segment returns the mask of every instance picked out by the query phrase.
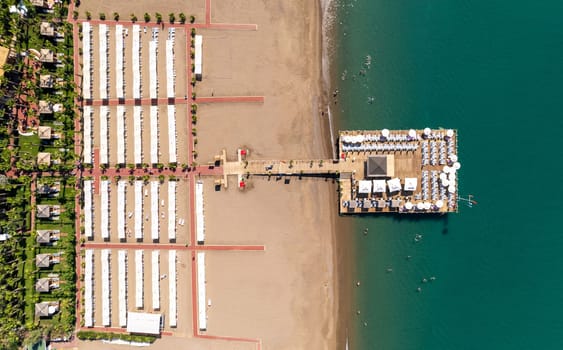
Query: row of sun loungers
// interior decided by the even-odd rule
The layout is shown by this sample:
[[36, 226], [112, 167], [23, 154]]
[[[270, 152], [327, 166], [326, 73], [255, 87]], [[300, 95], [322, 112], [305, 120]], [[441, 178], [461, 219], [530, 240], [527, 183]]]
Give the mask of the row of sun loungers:
[[107, 106], [100, 106], [99, 109], [100, 136], [100, 164], [109, 164], [108, 157], [108, 129], [109, 107]]
[[136, 275], [135, 284], [136, 288], [135, 299], [135, 308], [143, 308], [144, 304], [143, 300], [144, 298], [143, 292], [144, 272], [144, 267], [143, 260], [144, 254], [143, 250], [135, 250], [135, 277]]
[[99, 93], [101, 99], [108, 99], [108, 85], [109, 75], [108, 58], [109, 54], [108, 47], [108, 42], [109, 32], [106, 24], [99, 24], [98, 28], [99, 32], [99, 66], [100, 78]]
[[159, 191], [159, 181], [150, 181], [151, 195], [151, 238], [154, 242], [159, 239], [159, 222], [158, 203], [159, 195], [158, 197]]
[[94, 322], [93, 321], [93, 262], [94, 261], [93, 250], [88, 249], [85, 251], [85, 255], [84, 286], [84, 323], [86, 327], [92, 327]]
[[169, 311], [169, 315], [168, 315], [170, 327], [177, 327], [177, 302], [176, 277], [177, 279], [176, 270], [176, 250], [170, 250], [169, 253]]
[[160, 310], [160, 284], [159, 286], [160, 278], [159, 270], [160, 260], [160, 254], [158, 250], [152, 250], [152, 259], [151, 264], [152, 268], [152, 300], [153, 310]]
[[93, 238], [93, 224], [92, 215], [93, 211], [92, 190], [92, 180], [85, 180], [83, 188], [84, 198], [84, 216], [85, 234], [87, 239]]
[[105, 240], [109, 239], [109, 214], [110, 216], [109, 207], [109, 180], [100, 180], [101, 208], [101, 223], [100, 227], [102, 238]]
[[196, 234], [197, 242], [201, 244], [204, 242], [205, 236], [204, 213], [203, 189], [203, 182], [199, 181], [196, 184], [195, 202], [196, 210]]
[[102, 325], [106, 327], [111, 325], [111, 301], [110, 268], [110, 249], [102, 249], [101, 252], [102, 274]]
[[125, 139], [126, 135], [125, 120], [125, 106], [121, 105], [117, 105], [117, 125], [116, 129], [117, 133], [117, 160], [119, 164], [125, 164], [126, 159], [125, 158]]
[[206, 291], [205, 268], [205, 252], [197, 252], [197, 278], [198, 300], [198, 322], [200, 330], [206, 330], [207, 328], [206, 300]]
[[82, 42], [83, 60], [83, 95], [84, 99], [92, 99], [92, 82], [91, 84], [92, 76], [92, 30], [91, 26], [89, 22], [84, 22], [82, 26], [82, 30], [83, 38]]
[[133, 98], [137, 99], [141, 99], [141, 59], [140, 61], [141, 53], [140, 30], [140, 25], [133, 25], [133, 32], [132, 36], [133, 40], [132, 47], [132, 58], [133, 80]]
[[120, 180], [117, 185], [117, 192], [118, 196], [117, 201], [117, 223], [118, 237], [121, 241], [126, 239], [125, 224], [126, 220], [125, 215], [126, 215], [125, 211], [126, 205], [126, 192], [127, 182], [123, 180]]
[[124, 40], [123, 25], [117, 24], [115, 28], [116, 52], [116, 90], [117, 98], [121, 99], [124, 98]]
[[158, 40], [159, 28], [152, 28], [152, 34], [151, 39], [149, 43], [149, 70], [150, 86], [149, 95], [152, 100], [158, 98], [158, 88], [157, 65], [158, 44]]
[[83, 152], [84, 158], [84, 163], [88, 164], [92, 163], [92, 106], [84, 106], [83, 113], [83, 130], [84, 142], [83, 140], [84, 148]]
[[119, 327], [126, 327], [127, 325], [127, 275], [127, 251], [123, 250], [118, 250], [118, 270], [119, 276], [118, 283], [119, 291], [118, 289], [119, 307]]
[[[111, 318], [112, 294], [111, 253], [111, 249], [103, 249], [100, 251], [102, 294], [102, 325], [108, 327], [112, 325]], [[85, 272], [84, 285], [85, 297], [84, 301], [85, 305], [84, 323], [85, 327], [94, 327], [94, 263], [95, 259], [94, 250], [88, 248], [85, 252]], [[127, 300], [128, 290], [128, 255], [126, 250], [118, 250], [118, 322], [120, 327], [126, 327], [128, 306]], [[168, 255], [169, 301], [169, 324], [172, 328], [177, 326], [177, 299], [176, 250], [170, 250]], [[144, 250], [135, 250], [135, 308], [140, 309], [144, 308]], [[151, 253], [151, 271], [152, 309], [157, 311], [161, 309], [160, 298], [160, 251], [154, 249]], [[203, 253], [198, 253], [198, 292], [203, 298], [203, 311], [205, 315], [205, 262]], [[203, 288], [199, 286], [199, 280], [202, 280]]]

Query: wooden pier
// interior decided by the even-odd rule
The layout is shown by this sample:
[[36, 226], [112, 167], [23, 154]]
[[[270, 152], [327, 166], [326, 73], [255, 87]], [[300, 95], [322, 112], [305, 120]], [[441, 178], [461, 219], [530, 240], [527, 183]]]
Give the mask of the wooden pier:
[[457, 132], [453, 130], [432, 130], [427, 128], [423, 130], [342, 131], [339, 135], [339, 159], [289, 160], [254, 160], [246, 155], [247, 150], [237, 150], [237, 160], [227, 161], [225, 151], [217, 158], [222, 164], [224, 187], [228, 186], [228, 176], [237, 176], [240, 188], [250, 176], [320, 176], [338, 178], [340, 197], [339, 212], [343, 214], [388, 213], [438, 213], [457, 212], [457, 172], [460, 167], [457, 157]]

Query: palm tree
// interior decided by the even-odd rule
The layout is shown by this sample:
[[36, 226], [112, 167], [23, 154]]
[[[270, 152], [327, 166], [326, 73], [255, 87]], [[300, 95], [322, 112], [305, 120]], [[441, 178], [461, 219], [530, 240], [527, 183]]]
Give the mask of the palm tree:
[[183, 12], [179, 14], [180, 23], [183, 24], [185, 24], [186, 20], [186, 16]]
[[120, 16], [119, 13], [115, 12], [113, 13], [113, 17], [115, 21], [119, 21]]
[[175, 21], [175, 17], [174, 13], [169, 13], [169, 20], [172, 25]]
[[131, 14], [131, 21], [134, 23], [138, 20], [136, 15], [135, 14]]
[[99, 19], [103, 21], [107, 18], [106, 17], [105, 13], [99, 13]]
[[145, 22], [148, 22], [146, 23], [150, 22], [151, 18], [150, 14], [146, 13], [144, 14], [144, 18]]
[[162, 21], [162, 16], [161, 14], [157, 12], [155, 15], [156, 17], [157, 22], [159, 25]]
[[85, 12], [86, 18], [87, 20], [91, 20], [91, 13], [88, 11]]

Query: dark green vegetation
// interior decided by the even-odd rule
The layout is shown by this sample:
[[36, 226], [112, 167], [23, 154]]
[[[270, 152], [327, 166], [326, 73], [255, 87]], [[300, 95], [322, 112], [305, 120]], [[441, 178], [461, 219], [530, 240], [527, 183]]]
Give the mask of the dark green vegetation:
[[133, 342], [152, 343], [158, 338], [152, 336], [134, 335], [122, 333], [97, 332], [91, 331], [80, 331], [77, 333], [77, 337], [82, 340], [121, 340]]
[[[28, 11], [25, 16], [9, 12], [10, 7], [21, 2], [13, 0], [0, 0], [0, 46], [10, 49], [10, 56], [2, 68], [6, 72], [0, 79], [0, 175], [0, 296], [0, 349], [16, 349], [44, 337], [68, 337], [74, 328], [76, 320], [75, 281], [75, 220], [74, 207], [76, 190], [74, 170], [77, 157], [74, 153], [75, 90], [73, 56], [72, 25], [66, 22], [68, 0], [64, 0], [50, 11], [32, 6], [29, 0], [22, 1]], [[59, 205], [61, 213], [57, 221], [32, 219], [30, 214], [41, 204]], [[54, 315], [39, 319], [35, 314], [35, 304], [44, 301], [59, 301], [59, 309]], [[35, 184], [53, 183], [60, 182], [60, 193], [50, 196], [38, 196], [31, 190]], [[36, 230], [60, 230], [60, 239], [40, 246], [36, 241]], [[37, 279], [57, 275], [59, 285], [47, 292], [40, 293], [35, 290]], [[60, 254], [60, 262], [47, 268], [36, 268], [36, 254]], [[39, 100], [62, 107], [49, 114], [40, 114], [38, 110]], [[38, 125], [51, 127], [51, 139], [39, 138]], [[53, 62], [40, 62], [40, 49], [46, 49], [53, 53]], [[50, 153], [51, 163], [38, 164], [37, 156], [40, 151]], [[42, 21], [54, 29], [53, 35], [42, 35], [40, 31]], [[50, 83], [40, 86], [41, 77], [49, 76]], [[37, 202], [32, 205], [34, 196]]]

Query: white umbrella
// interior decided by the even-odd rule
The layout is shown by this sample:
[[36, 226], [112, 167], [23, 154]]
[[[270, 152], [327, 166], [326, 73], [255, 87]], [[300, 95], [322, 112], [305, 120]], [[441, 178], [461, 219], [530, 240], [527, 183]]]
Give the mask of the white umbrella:
[[416, 138], [416, 131], [414, 129], [410, 129], [408, 133], [408, 136], [412, 138]]
[[456, 170], [458, 170], [462, 167], [461, 166], [460, 162], [456, 162], [453, 164], [453, 168]]
[[447, 180], [447, 178], [448, 178], [446, 173], [440, 173], [439, 177], [441, 181]]
[[448, 129], [446, 132], [446, 136], [451, 138], [452, 136], [453, 138], [454, 133], [455, 132], [451, 129]]
[[431, 133], [431, 129], [427, 127], [425, 128], [424, 128], [423, 132], [425, 136], [429, 136]]
[[442, 208], [444, 204], [442, 200], [437, 200], [435, 203], [435, 204], [438, 209]]
[[456, 180], [456, 174], [453, 172], [451, 172], [448, 176], [448, 180], [451, 182]]
[[416, 206], [418, 210], [423, 210], [424, 208], [424, 204], [422, 202], [418, 202]]
[[450, 160], [453, 162], [457, 162], [458, 158], [458, 156], [454, 154], [453, 154], [449, 156]]
[[456, 192], [456, 188], [455, 185], [450, 185], [448, 188], [448, 192], [450, 193], [454, 193]]
[[442, 180], [442, 186], [447, 187], [450, 185], [449, 180], [445, 179], [447, 180]]
[[443, 167], [443, 172], [445, 173], [449, 173], [451, 168], [450, 167], [446, 165], [446, 166]]
[[381, 131], [383, 137], [387, 138], [389, 136], [390, 132], [388, 129], [383, 129], [382, 132]]
[[407, 210], [411, 210], [413, 208], [413, 204], [410, 202], [406, 202], [405, 205], [405, 209]]
[[429, 202], [424, 202], [424, 209], [429, 210], [431, 207], [431, 203]]

